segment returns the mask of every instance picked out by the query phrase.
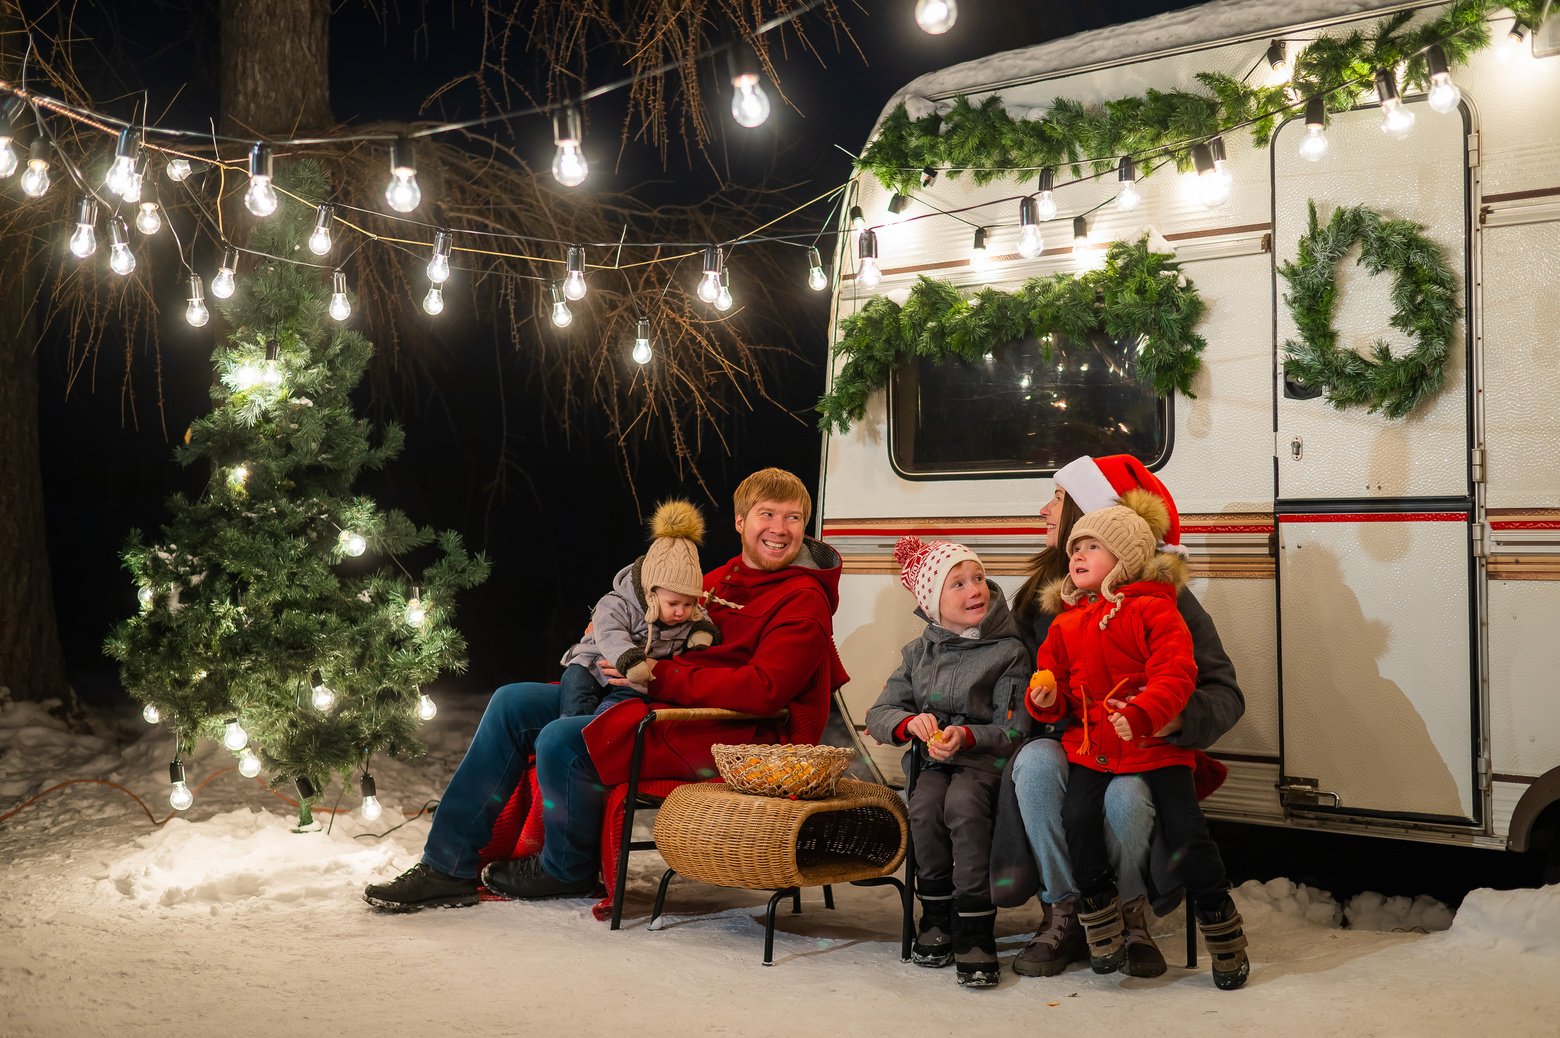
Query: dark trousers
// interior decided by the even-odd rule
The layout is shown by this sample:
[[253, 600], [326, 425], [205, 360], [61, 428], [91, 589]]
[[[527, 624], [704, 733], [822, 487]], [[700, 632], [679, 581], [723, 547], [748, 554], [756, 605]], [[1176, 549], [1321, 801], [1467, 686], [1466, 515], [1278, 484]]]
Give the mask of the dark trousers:
[[[1149, 786], [1162, 834], [1170, 850], [1171, 874], [1198, 903], [1222, 896], [1229, 888], [1219, 848], [1211, 837], [1196, 798], [1191, 769], [1182, 765], [1135, 773]], [[1106, 853], [1103, 803], [1105, 791], [1115, 774], [1098, 771], [1072, 763], [1062, 813], [1068, 848], [1079, 893], [1086, 898], [1096, 897], [1114, 888], [1115, 878]]]
[[920, 771], [909, 801], [910, 828], [915, 850], [918, 883], [945, 881], [952, 878], [955, 895], [962, 900], [990, 902], [990, 858], [994, 811], [1001, 775], [965, 767], [926, 766]]
[[595, 669], [578, 664], [572, 664], [564, 668], [560, 681], [560, 707], [559, 716], [589, 716], [594, 714], [608, 688], [597, 681]]

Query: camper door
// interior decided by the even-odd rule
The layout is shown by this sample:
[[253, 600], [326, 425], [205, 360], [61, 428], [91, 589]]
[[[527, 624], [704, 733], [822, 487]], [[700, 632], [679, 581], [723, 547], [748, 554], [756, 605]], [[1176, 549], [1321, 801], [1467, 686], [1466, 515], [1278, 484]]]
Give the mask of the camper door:
[[[1298, 336], [1276, 272], [1276, 521], [1280, 659], [1281, 791], [1290, 810], [1391, 818], [1423, 824], [1471, 825], [1482, 811], [1476, 781], [1477, 695], [1472, 525], [1478, 518], [1471, 471], [1471, 383], [1463, 322], [1442, 391], [1403, 420], [1355, 409], [1341, 410], [1284, 382], [1282, 343]], [[1358, 204], [1423, 225], [1461, 277], [1467, 270], [1470, 186], [1466, 113], [1438, 114], [1416, 103], [1417, 126], [1404, 141], [1385, 135], [1376, 108], [1333, 114], [1326, 131], [1331, 147], [1319, 162], [1304, 161], [1296, 151], [1305, 123], [1294, 119], [1279, 129], [1272, 144], [1274, 263], [1294, 258], [1313, 199], [1322, 223], [1340, 206]], [[1366, 353], [1378, 338], [1400, 353], [1414, 344], [1390, 325], [1392, 276], [1356, 267], [1357, 248], [1338, 265], [1334, 323], [1340, 347]]]

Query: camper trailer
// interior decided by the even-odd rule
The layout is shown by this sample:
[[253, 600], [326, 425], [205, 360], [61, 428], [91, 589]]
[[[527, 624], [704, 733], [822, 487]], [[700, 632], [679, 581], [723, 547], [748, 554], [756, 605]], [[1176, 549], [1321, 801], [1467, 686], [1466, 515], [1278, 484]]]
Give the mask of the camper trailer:
[[[1189, 394], [1158, 395], [1131, 374], [1132, 342], [1009, 341], [976, 362], [904, 360], [851, 428], [824, 437], [818, 531], [845, 559], [835, 639], [851, 678], [843, 700], [858, 723], [919, 628], [891, 555], [902, 534], [959, 540], [972, 546], [1011, 595], [1044, 533], [1036, 511], [1052, 495], [1054, 470], [1075, 456], [1131, 453], [1143, 459], [1176, 496], [1196, 595], [1214, 617], [1247, 699], [1244, 719], [1212, 749], [1231, 774], [1204, 808], [1217, 819], [1518, 851], [1554, 847], [1560, 815], [1560, 201], [1560, 17], [1536, 33], [1475, 53], [1454, 74], [1462, 99], [1443, 113], [1406, 88], [1399, 99], [1417, 120], [1402, 139], [1384, 133], [1381, 96], [1327, 116], [1327, 153], [1313, 162], [1299, 154], [1307, 123], [1297, 106], [1259, 146], [1245, 130], [1224, 135], [1228, 201], [1208, 207], [1192, 175], [1165, 168], [1142, 180], [1137, 208], [1116, 206], [1114, 172], [1058, 188], [1037, 256], [1018, 252], [1018, 195], [1037, 190], [1033, 172], [984, 184], [944, 171], [890, 212], [891, 191], [864, 175], [853, 198], [876, 235], [881, 282], [869, 290], [856, 278], [859, 249], [841, 248], [830, 335], [878, 295], [902, 302], [923, 275], [972, 293], [1072, 269], [1110, 242], [1147, 239], [1174, 259], [1207, 306], [1197, 328], [1207, 344]], [[1402, 419], [1345, 407], [1285, 378], [1283, 343], [1298, 334], [1279, 266], [1295, 258], [1313, 202], [1320, 218], [1354, 205], [1419, 224], [1456, 274], [1462, 310], [1442, 387]], [[1284, 5], [1226, 0], [955, 66], [913, 81], [892, 99], [929, 111], [997, 95], [1009, 112], [1044, 111], [1059, 97], [1093, 105], [1151, 90], [1199, 90], [1196, 73], [1215, 70], [1239, 79], [1261, 71], [1275, 39], [1294, 51], [1320, 35], [1369, 30], [1392, 11], [1429, 19], [1447, 5], [1302, 0]], [[1340, 346], [1366, 353], [1377, 338], [1405, 351], [1405, 333], [1391, 326], [1393, 277], [1356, 266], [1351, 255], [1338, 265], [1333, 325]], [[899, 774], [899, 749], [873, 747], [873, 762], [891, 778]], [[981, 227], [992, 259], [983, 266], [971, 251], [973, 227]], [[1073, 215], [1087, 212], [1087, 241], [1073, 243]]]

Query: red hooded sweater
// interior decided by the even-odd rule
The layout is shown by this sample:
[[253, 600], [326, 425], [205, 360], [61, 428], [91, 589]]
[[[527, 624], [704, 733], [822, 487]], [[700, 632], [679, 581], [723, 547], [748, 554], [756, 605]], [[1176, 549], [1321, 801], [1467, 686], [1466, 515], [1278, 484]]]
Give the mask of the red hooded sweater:
[[1195, 686], [1197, 673], [1189, 631], [1176, 606], [1177, 588], [1174, 578], [1139, 580], [1117, 589], [1124, 601], [1103, 632], [1098, 625], [1115, 604], [1089, 592], [1053, 620], [1037, 655], [1037, 667], [1054, 672], [1059, 694], [1051, 709], [1040, 711], [1026, 698], [1031, 714], [1042, 722], [1055, 722], [1068, 713], [1079, 719], [1061, 735], [1070, 761], [1096, 771], [1125, 774], [1178, 765], [1194, 767], [1194, 751], [1149, 735], [1124, 742], [1116, 733], [1104, 701], [1108, 698], [1128, 700], [1147, 715], [1148, 732], [1157, 731], [1182, 711]]
[[744, 731], [726, 723], [708, 725], [690, 722], [654, 732], [647, 742], [642, 778], [705, 779], [716, 775], [710, 743], [775, 742], [817, 743], [827, 723], [833, 691], [849, 680], [833, 643], [832, 616], [838, 603], [841, 556], [825, 543], [807, 537], [797, 563], [777, 571], [758, 570], [744, 564], [739, 556], [704, 576], [709, 615], [722, 634], [718, 645], [665, 659], [656, 665], [648, 703], [638, 699], [621, 702], [591, 721], [583, 732], [593, 762], [603, 782], [612, 786], [626, 781], [634, 731], [646, 712], [658, 706], [717, 707], [764, 715], [789, 708], [788, 722], [780, 724], [753, 723]]

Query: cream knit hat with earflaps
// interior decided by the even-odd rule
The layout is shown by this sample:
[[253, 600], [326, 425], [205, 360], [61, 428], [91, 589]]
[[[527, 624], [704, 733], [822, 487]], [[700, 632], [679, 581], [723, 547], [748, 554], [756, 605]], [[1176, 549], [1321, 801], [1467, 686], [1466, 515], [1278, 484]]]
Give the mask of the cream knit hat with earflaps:
[[[1104, 544], [1118, 560], [1099, 588], [1102, 597], [1119, 605], [1121, 597], [1115, 593], [1118, 587], [1142, 579], [1155, 553], [1156, 545], [1169, 523], [1168, 512], [1162, 500], [1152, 491], [1134, 488], [1122, 495], [1122, 503], [1090, 512], [1076, 522], [1068, 539], [1067, 549], [1070, 554], [1075, 544], [1082, 539], [1093, 538]], [[1075, 603], [1081, 593], [1068, 573], [1063, 586], [1063, 599]], [[1102, 630], [1117, 610], [1113, 610], [1100, 623]]]
[[704, 522], [698, 509], [687, 500], [673, 499], [659, 505], [651, 520], [652, 544], [644, 556], [640, 570], [641, 592], [645, 601], [647, 622], [653, 623], [659, 619], [659, 603], [652, 590], [658, 587], [675, 593], [697, 598], [703, 597], [703, 573], [698, 551], [704, 532]]

